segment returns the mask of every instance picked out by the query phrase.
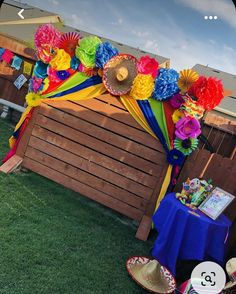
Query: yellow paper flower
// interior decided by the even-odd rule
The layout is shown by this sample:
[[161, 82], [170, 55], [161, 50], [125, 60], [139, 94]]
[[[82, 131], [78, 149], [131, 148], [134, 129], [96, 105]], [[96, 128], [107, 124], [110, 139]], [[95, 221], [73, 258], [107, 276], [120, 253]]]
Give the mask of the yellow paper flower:
[[53, 69], [58, 71], [63, 70], [68, 70], [66, 69], [70, 68], [71, 57], [70, 56], [64, 49], [56, 49], [56, 53], [54, 58], [50, 61], [50, 65]]
[[183, 112], [179, 110], [175, 110], [173, 114], [172, 115], [172, 119], [174, 123], [175, 124], [176, 124], [178, 120], [179, 120], [185, 116]]
[[152, 76], [153, 75], [147, 74], [149, 75], [143, 74], [138, 74], [135, 78], [131, 89], [130, 96], [138, 100], [143, 100], [147, 99], [151, 96], [154, 89], [154, 80]]
[[190, 69], [186, 69], [181, 71], [180, 72], [178, 83], [178, 85], [181, 90], [182, 95], [183, 94], [186, 93], [193, 83], [197, 80], [199, 76], [198, 75], [194, 70]]
[[41, 101], [41, 95], [40, 95], [37, 93], [36, 93], [31, 92], [27, 94], [26, 97], [26, 101], [29, 106], [34, 107], [38, 107], [36, 106], [40, 105]]

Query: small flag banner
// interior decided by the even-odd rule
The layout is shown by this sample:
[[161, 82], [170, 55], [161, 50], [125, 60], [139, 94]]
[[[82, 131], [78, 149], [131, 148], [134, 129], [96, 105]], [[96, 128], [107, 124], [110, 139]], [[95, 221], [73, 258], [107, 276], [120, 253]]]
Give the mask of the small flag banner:
[[21, 74], [21, 76], [20, 74], [14, 82], [14, 84], [18, 90], [21, 89], [21, 88], [27, 80], [27, 78], [23, 75], [25, 74]]

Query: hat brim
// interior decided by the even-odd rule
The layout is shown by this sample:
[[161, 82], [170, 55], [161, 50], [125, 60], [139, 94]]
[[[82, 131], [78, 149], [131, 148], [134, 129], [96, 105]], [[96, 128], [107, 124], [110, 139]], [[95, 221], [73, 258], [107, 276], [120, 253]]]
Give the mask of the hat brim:
[[163, 281], [162, 285], [164, 284], [164, 282], [168, 284], [165, 290], [163, 287], [164, 286], [157, 285], [150, 286], [152, 285], [145, 283], [138, 275], [137, 276], [133, 270], [133, 267], [147, 264], [151, 259], [147, 257], [139, 256], [135, 256], [128, 258], [126, 262], [126, 268], [129, 274], [134, 281], [140, 286], [150, 293], [161, 294], [173, 293], [176, 288], [176, 283], [175, 279], [168, 269], [163, 266], [160, 267], [161, 273], [162, 279], [163, 277], [162, 283]]
[[234, 287], [235, 287], [235, 291], [236, 289], [236, 281], [232, 282], [231, 281], [227, 283], [226, 284], [223, 290], [229, 290]]
[[[119, 54], [110, 59], [105, 65], [103, 71], [103, 83], [107, 90], [109, 92], [113, 95], [119, 96], [127, 94], [131, 89], [133, 82], [135, 78], [138, 73], [137, 66], [137, 60], [134, 56], [127, 54]], [[116, 77], [116, 69], [123, 66], [128, 69], [129, 75], [128, 73], [128, 78], [123, 81], [118, 81]]]

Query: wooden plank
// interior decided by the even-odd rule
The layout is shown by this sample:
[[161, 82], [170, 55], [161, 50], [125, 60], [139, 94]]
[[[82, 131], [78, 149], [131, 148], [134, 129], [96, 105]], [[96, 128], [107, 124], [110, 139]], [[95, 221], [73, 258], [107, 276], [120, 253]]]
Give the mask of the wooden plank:
[[[34, 136], [53, 145], [70, 152], [71, 153], [83, 158], [87, 160], [103, 167], [125, 177], [148, 187], [153, 188], [158, 178], [158, 177], [151, 176], [131, 167], [124, 164], [111, 158], [110, 158], [84, 146], [62, 137], [38, 126], [35, 126], [32, 133]], [[45, 144], [44, 142], [39, 141], [36, 145], [38, 149], [43, 151]], [[161, 166], [158, 174], [159, 176], [161, 172], [162, 168]], [[35, 137], [30, 140], [35, 140]]]
[[6, 162], [1, 166], [0, 167], [0, 172], [6, 173], [7, 174], [12, 172], [19, 167], [23, 160], [23, 158], [15, 154], [16, 155], [14, 155]]
[[[48, 155], [38, 150], [28, 146], [25, 156], [44, 165], [52, 168], [57, 171], [74, 179], [93, 188], [130, 205], [135, 207], [140, 210], [144, 209], [146, 202], [147, 201], [127, 191], [104, 180], [92, 174], [86, 172], [74, 166], [77, 164], [74, 162], [72, 157], [64, 163], [64, 157], [58, 159]], [[70, 156], [72, 154], [63, 154], [63, 156], [66, 155]], [[76, 162], [76, 155], [74, 156]]]
[[158, 173], [159, 167], [155, 164], [151, 162], [137, 156], [133, 154], [127, 152], [100, 140], [97, 138], [92, 137], [86, 134], [59, 123], [53, 120], [38, 114], [36, 121], [37, 124], [62, 136], [80, 144], [88, 147], [105, 155], [115, 159], [144, 172], [149, 174], [154, 175]]
[[111, 95], [112, 94], [107, 93], [107, 94], [100, 95], [100, 96], [95, 99], [97, 99], [104, 102], [117, 108], [119, 108], [125, 111], [125, 112], [129, 112], [128, 111], [125, 107], [121, 101], [119, 97]]
[[125, 177], [121, 175], [115, 173], [111, 170], [108, 170], [100, 166], [93, 162], [86, 160], [81, 157], [49, 144], [48, 143], [31, 138], [29, 145], [34, 148], [54, 157], [60, 159], [65, 162], [72, 164], [74, 166], [79, 168], [84, 171], [94, 175], [111, 183], [143, 198], [149, 198], [152, 192], [151, 188], [144, 186]]
[[141, 211], [125, 203], [111, 197], [110, 197], [103, 193], [95, 189], [81, 183], [48, 167], [45, 166], [29, 158], [25, 157], [23, 161], [23, 165], [24, 167], [52, 180], [57, 183], [62, 185], [91, 199], [123, 214], [135, 220], [140, 221], [142, 215]]
[[214, 127], [224, 131], [224, 132], [228, 132], [236, 135], [236, 121], [230, 120], [229, 119], [222, 116], [219, 116], [215, 114], [211, 113], [207, 113], [206, 117], [204, 119], [204, 123], [211, 126], [215, 126]]
[[[62, 101], [48, 101], [47, 104], [57, 108], [61, 109], [65, 112], [73, 114], [74, 116], [78, 116], [82, 119], [99, 126], [110, 131], [149, 147], [156, 150], [163, 152], [163, 148], [159, 141], [154, 138], [147, 133], [137, 129], [131, 127], [111, 118], [106, 116], [100, 109], [96, 109], [92, 110], [87, 108], [83, 106], [78, 102]], [[123, 116], [123, 120], [125, 121], [126, 117], [131, 115], [125, 113]], [[87, 100], [89, 101], [84, 101], [87, 107], [91, 100]]]
[[[94, 125], [89, 122], [83, 120], [78, 117], [73, 116], [63, 111], [44, 104], [40, 109], [39, 112], [41, 114], [59, 122], [63, 122], [63, 124], [94, 137], [128, 152], [136, 155], [146, 159], [152, 162], [157, 159], [157, 151], [156, 151], [138, 143], [127, 139], [117, 134], [113, 133], [106, 129], [104, 129], [96, 125]], [[166, 155], [161, 153], [159, 155], [159, 159], [162, 163], [166, 159]]]

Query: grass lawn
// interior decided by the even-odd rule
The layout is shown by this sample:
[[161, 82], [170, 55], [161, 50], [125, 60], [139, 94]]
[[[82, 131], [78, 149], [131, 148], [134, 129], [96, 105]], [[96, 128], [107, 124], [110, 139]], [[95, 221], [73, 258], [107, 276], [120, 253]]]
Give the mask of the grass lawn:
[[[144, 242], [135, 239], [136, 227], [131, 221], [114, 212], [95, 203], [49, 180], [31, 172], [21, 172], [14, 174], [7, 175], [0, 173], [0, 293], [15, 294], [31, 294], [42, 293], [46, 294], [113, 293], [121, 294], [138, 293], [146, 293], [132, 281], [126, 272], [125, 265], [126, 258], [133, 255], [148, 255], [154, 239]], [[0, 120], [0, 160], [4, 157], [8, 149], [8, 139], [13, 129], [11, 125], [5, 121]]]

